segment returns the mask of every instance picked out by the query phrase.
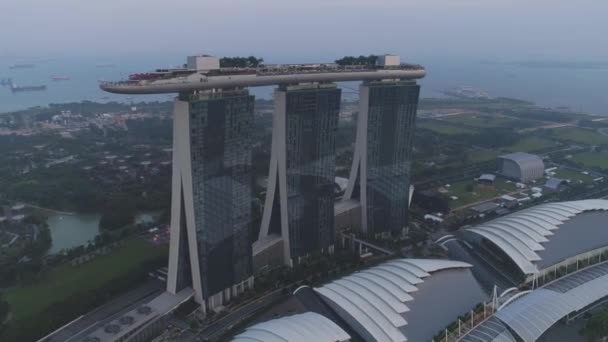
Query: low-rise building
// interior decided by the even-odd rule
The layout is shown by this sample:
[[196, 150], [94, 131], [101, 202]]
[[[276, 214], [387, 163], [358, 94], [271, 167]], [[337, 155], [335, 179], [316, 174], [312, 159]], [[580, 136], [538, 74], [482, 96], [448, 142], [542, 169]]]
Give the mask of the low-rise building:
[[554, 192], [562, 191], [568, 187], [568, 183], [566, 180], [558, 178], [549, 178], [544, 185], [544, 187], [547, 191]]
[[472, 210], [479, 214], [486, 214], [495, 211], [499, 206], [500, 205], [494, 202], [486, 202], [472, 207], [471, 210]]
[[522, 182], [526, 183], [543, 177], [545, 169], [543, 161], [539, 156], [521, 152], [517, 152], [498, 157], [499, 172], [502, 176]]
[[493, 174], [483, 174], [477, 179], [478, 183], [482, 185], [486, 185], [490, 186], [493, 185], [496, 179], [496, 176]]

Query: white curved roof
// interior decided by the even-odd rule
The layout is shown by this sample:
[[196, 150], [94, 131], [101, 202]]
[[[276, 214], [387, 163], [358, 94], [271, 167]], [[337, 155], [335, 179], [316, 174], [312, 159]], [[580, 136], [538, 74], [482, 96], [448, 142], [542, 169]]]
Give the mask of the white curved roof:
[[468, 268], [472, 265], [463, 262], [447, 260], [413, 259], [396, 259], [340, 279], [314, 290], [323, 298], [338, 306], [355, 320], [376, 340], [383, 341], [403, 342], [408, 341], [401, 328], [408, 324], [404, 315], [409, 310], [407, 302], [414, 300], [409, 293], [418, 291], [418, 286], [423, 283], [425, 278], [432, 277], [432, 273], [441, 270], [459, 268]]
[[608, 261], [587, 268], [559, 279], [543, 287], [520, 297], [499, 310], [493, 317], [475, 328], [461, 339], [462, 342], [490, 342], [505, 341], [504, 337], [505, 325], [517, 334], [523, 341], [535, 341], [557, 322], [570, 313], [578, 311], [608, 296]]
[[492, 316], [481, 324], [477, 326], [460, 339], [459, 342], [518, 342], [512, 334], [511, 334], [506, 325], [495, 316]]
[[341, 342], [350, 340], [350, 336], [331, 320], [319, 314], [311, 312], [298, 314], [268, 321], [247, 328], [245, 332], [234, 337], [232, 342], [307, 342], [311, 341], [318, 342]]
[[516, 165], [518, 170], [516, 170], [512, 167], [508, 165], [507, 166], [503, 165], [501, 168], [502, 173], [506, 176], [519, 179], [525, 182], [543, 177], [544, 171], [544, 164], [542, 160], [539, 156], [521, 152], [516, 152], [508, 155], [499, 156], [499, 158], [504, 160], [506, 164]]
[[552, 203], [544, 204], [499, 218], [466, 230], [479, 235], [489, 240], [505, 252], [525, 274], [532, 274], [540, 272], [536, 264], [541, 259], [538, 253], [546, 248], [542, 246], [550, 241], [552, 237], [561, 226], [573, 217], [587, 211], [602, 210], [608, 210], [608, 200], [592, 199], [579, 201]]

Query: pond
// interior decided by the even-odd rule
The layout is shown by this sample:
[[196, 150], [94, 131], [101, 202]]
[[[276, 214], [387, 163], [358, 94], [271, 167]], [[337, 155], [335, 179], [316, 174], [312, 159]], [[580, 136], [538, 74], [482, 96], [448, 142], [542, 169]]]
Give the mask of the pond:
[[[55, 254], [59, 252], [63, 249], [67, 249], [83, 245], [87, 245], [88, 241], [93, 241], [95, 236], [99, 234], [99, 228], [100, 214], [68, 214], [53, 212], [47, 212], [48, 218], [47, 222], [50, 228], [52, 240], [52, 246], [47, 254]], [[146, 224], [154, 222], [161, 214], [157, 212], [141, 212], [136, 215], [134, 220], [136, 224]]]
[[99, 234], [99, 222], [101, 215], [97, 214], [81, 214], [69, 215], [58, 213], [49, 213], [47, 222], [51, 233], [52, 241], [52, 245], [48, 253], [53, 254], [57, 253], [63, 249], [68, 249], [82, 245], [86, 245], [89, 241], [93, 241], [95, 236]]

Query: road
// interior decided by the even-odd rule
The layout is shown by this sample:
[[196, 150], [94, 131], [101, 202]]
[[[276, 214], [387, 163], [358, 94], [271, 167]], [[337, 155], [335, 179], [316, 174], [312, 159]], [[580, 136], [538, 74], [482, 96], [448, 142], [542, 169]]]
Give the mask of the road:
[[471, 203], [452, 209], [450, 210], [453, 212], [459, 211], [464, 209], [478, 205], [487, 202], [496, 200], [506, 195], [510, 196], [515, 195], [521, 192], [527, 190], [525, 189], [518, 189], [518, 190], [511, 192], [497, 195], [496, 197], [488, 198], [478, 201]]
[[354, 234], [346, 234], [340, 233], [340, 237], [345, 239], [348, 240], [353, 240], [355, 245], [359, 244], [373, 250], [390, 256], [395, 254], [395, 252], [382, 247], [363, 240], [359, 239], [354, 236]]
[[558, 128], [572, 126], [578, 126], [576, 121], [571, 121], [573, 122], [559, 123], [551, 123], [546, 125], [534, 127], [527, 128], [519, 130], [518, 133], [523, 133], [530, 132], [541, 129], [545, 129]]
[[253, 315], [266, 308], [270, 305], [283, 298], [286, 298], [291, 294], [288, 292], [284, 294], [283, 289], [278, 289], [256, 300], [244, 305], [204, 328], [202, 332], [196, 336], [186, 339], [179, 339], [182, 341], [189, 341], [193, 342], [197, 341], [216, 340], [235, 326]]
[[94, 310], [89, 312], [77, 319], [55, 331], [38, 341], [41, 342], [58, 342], [79, 341], [83, 339], [88, 333], [138, 306], [148, 301], [159, 294], [164, 290], [164, 284], [158, 280], [151, 278], [135, 289], [123, 294]]

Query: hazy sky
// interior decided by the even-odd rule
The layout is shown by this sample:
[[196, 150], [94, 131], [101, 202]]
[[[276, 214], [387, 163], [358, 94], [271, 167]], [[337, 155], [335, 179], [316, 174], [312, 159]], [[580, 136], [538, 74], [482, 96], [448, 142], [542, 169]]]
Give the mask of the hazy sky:
[[107, 56], [174, 55], [209, 53], [220, 55], [255, 54], [265, 57], [267, 61], [297, 56], [302, 60], [312, 60], [322, 56], [332, 57], [345, 54], [398, 53], [415, 62], [425, 58], [448, 59], [515, 59], [608, 60], [608, 19], [608, 0], [302, 0], [0, 0], [0, 56], [70, 56], [81, 57], [99, 55]]

